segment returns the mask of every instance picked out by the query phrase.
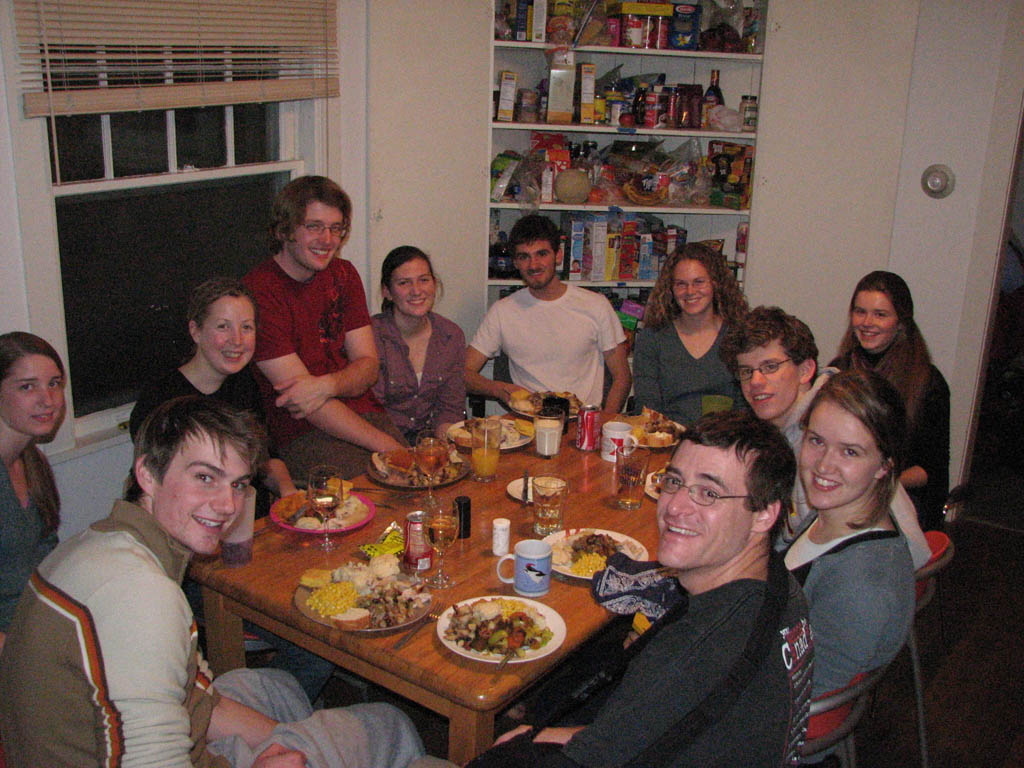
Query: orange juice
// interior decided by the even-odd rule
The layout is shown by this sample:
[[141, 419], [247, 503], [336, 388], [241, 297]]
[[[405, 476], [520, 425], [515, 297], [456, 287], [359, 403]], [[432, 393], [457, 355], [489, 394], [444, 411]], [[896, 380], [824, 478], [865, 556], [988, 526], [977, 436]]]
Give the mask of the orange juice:
[[477, 446], [472, 448], [471, 457], [472, 468], [476, 478], [492, 478], [496, 473], [499, 457], [499, 449], [489, 446]]

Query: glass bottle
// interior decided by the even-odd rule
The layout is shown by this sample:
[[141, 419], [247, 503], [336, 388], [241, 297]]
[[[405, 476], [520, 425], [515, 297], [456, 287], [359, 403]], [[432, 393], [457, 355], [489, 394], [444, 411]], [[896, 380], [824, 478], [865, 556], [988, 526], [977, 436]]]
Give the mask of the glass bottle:
[[719, 86], [719, 70], [716, 69], [711, 71], [710, 82], [709, 86], [705, 92], [702, 102], [701, 115], [701, 127], [705, 129], [709, 128], [709, 112], [711, 108], [717, 105], [724, 105], [724, 98], [721, 90]]

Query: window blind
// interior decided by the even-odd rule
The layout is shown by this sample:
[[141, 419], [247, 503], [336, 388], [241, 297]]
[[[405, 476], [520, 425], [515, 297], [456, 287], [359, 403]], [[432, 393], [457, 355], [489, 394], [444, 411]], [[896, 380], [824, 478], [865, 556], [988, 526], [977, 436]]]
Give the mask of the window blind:
[[336, 20], [336, 0], [14, 0], [20, 83], [25, 117], [177, 108], [332, 97], [339, 95]]

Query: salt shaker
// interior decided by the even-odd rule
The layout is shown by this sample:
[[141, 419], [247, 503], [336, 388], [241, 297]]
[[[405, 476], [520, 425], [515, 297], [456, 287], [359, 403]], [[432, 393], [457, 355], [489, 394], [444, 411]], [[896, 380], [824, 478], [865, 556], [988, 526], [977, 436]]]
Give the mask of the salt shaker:
[[509, 550], [510, 530], [510, 520], [506, 518], [494, 518], [492, 525], [492, 551], [495, 556], [502, 556], [508, 554]]

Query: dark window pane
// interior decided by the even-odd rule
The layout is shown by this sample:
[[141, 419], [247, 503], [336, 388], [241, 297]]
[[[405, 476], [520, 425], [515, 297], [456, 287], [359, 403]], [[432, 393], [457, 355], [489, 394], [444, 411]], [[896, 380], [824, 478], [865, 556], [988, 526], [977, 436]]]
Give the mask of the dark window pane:
[[175, 117], [178, 169], [222, 167], [227, 164], [227, 152], [225, 134], [225, 107], [207, 107], [205, 108], [189, 108], [175, 110]]
[[[101, 117], [97, 115], [56, 117], [57, 148], [60, 164], [60, 180], [64, 182], [100, 179], [104, 177], [101, 123]], [[54, 143], [52, 129], [48, 134], [50, 141], [51, 181], [57, 182], [56, 167], [53, 162]]]
[[233, 111], [235, 146], [235, 164], [242, 164], [278, 161], [278, 103], [248, 103], [235, 105]]
[[273, 197], [288, 180], [287, 172], [256, 176], [60, 198], [56, 202], [65, 316], [76, 418], [132, 401], [141, 385], [181, 364], [192, 349], [185, 322], [185, 302], [190, 288], [213, 275], [241, 276], [270, 253], [266, 228]]
[[114, 173], [115, 177], [119, 177], [146, 174], [164, 173], [168, 172], [167, 147], [166, 113], [162, 111], [114, 113], [110, 115]]

